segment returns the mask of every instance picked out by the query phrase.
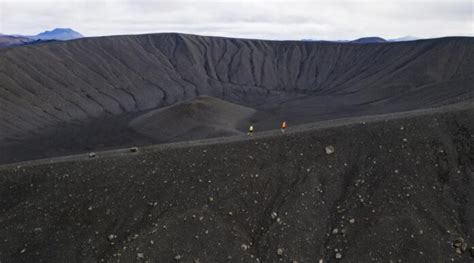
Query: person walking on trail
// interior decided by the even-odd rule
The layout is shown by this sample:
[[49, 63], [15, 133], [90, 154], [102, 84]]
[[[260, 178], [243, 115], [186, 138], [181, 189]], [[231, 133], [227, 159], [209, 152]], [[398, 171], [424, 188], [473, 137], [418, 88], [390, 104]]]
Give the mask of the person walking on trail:
[[283, 133], [284, 133], [286, 128], [287, 128], [287, 122], [285, 121], [283, 121], [280, 126], [280, 128], [282, 132]]
[[253, 136], [253, 133], [254, 129], [253, 125], [250, 125], [249, 129], [248, 130], [248, 134], [249, 136]]

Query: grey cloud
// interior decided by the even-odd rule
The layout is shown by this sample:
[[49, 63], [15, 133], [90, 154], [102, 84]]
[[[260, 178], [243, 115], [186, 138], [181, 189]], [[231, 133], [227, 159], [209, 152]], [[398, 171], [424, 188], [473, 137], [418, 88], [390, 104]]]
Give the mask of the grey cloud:
[[452, 0], [448, 1], [426, 0], [318, 0], [314, 1], [306, 0], [287, 1], [279, 0], [216, 0], [198, 1], [188, 0], [162, 1], [102, 0], [98, 1], [88, 0], [59, 0], [51, 1], [37, 0], [0, 0], [0, 29], [5, 33], [14, 33], [31, 34], [55, 27], [71, 27], [88, 36], [100, 35], [131, 34], [154, 32], [181, 32], [199, 34], [255, 38], [288, 39], [314, 38], [321, 39], [349, 39], [364, 36], [375, 35], [391, 38], [406, 35], [415, 35], [421, 37], [433, 37], [449, 35], [474, 35], [473, 29], [472, 4], [471, 0]]

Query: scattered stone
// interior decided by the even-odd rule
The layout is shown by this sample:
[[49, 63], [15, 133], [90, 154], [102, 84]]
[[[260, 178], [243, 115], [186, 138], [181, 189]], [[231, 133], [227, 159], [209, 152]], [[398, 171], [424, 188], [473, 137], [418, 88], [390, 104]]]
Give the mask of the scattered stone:
[[338, 228], [334, 228], [332, 231], [332, 235], [333, 233], [334, 235], [338, 234], [339, 231]]
[[248, 245], [244, 244], [243, 245], [242, 243], [241, 248], [243, 251], [247, 251], [248, 247]]
[[276, 219], [278, 215], [277, 214], [276, 212], [272, 212], [271, 215], [271, 217], [274, 221]]
[[96, 156], [97, 155], [93, 152], [92, 152], [88, 154], [89, 158], [95, 158]]
[[326, 154], [327, 154], [329, 155], [334, 153], [335, 151], [335, 150], [334, 146], [330, 145], [328, 146], [326, 146], [325, 149]]
[[340, 253], [336, 253], [335, 256], [336, 259], [341, 259], [342, 258], [342, 254]]
[[278, 248], [277, 250], [277, 254], [279, 257], [283, 256], [283, 249], [282, 248]]
[[461, 250], [463, 253], [466, 252], [467, 248], [467, 243], [463, 243], [461, 247]]
[[209, 201], [212, 202], [214, 201], [214, 198], [213, 197], [209, 197]]
[[144, 253], [137, 253], [137, 259], [140, 259], [138, 260], [143, 259], [144, 259]]
[[349, 221], [349, 223], [354, 224], [355, 223], [355, 219], [353, 218], [352, 217]]
[[461, 238], [457, 238], [453, 243], [453, 246], [456, 248], [460, 248], [463, 244], [464, 243], [464, 239], [460, 237]]
[[20, 254], [22, 254], [26, 252], [26, 247], [24, 247], [20, 252]]
[[462, 254], [462, 252], [461, 248], [457, 247], [455, 250], [457, 254]]
[[133, 147], [129, 148], [130, 153], [131, 152], [135, 152], [133, 153], [138, 152], [138, 147]]
[[108, 236], [108, 240], [111, 241], [112, 241], [117, 238], [117, 235], [113, 234], [111, 234]]
[[182, 258], [182, 256], [178, 254], [176, 256], [175, 254], [174, 260], [176, 261], [180, 261]]

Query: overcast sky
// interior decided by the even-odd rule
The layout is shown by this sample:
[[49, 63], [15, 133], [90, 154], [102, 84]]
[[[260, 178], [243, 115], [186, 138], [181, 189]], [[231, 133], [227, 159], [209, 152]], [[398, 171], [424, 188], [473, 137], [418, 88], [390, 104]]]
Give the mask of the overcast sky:
[[341, 39], [353, 39], [365, 36], [380, 36], [386, 38], [394, 38], [408, 35], [426, 38], [457, 35], [474, 36], [474, 0], [295, 0], [209, 0], [205, 1], [181, 0], [150, 1], [142, 0], [0, 0], [0, 32], [6, 34], [34, 34], [57, 27], [69, 27], [87, 36], [148, 33], [155, 32], [181, 32], [205, 35], [212, 35], [251, 38], [278, 39], [300, 39], [304, 38], [334, 40]]

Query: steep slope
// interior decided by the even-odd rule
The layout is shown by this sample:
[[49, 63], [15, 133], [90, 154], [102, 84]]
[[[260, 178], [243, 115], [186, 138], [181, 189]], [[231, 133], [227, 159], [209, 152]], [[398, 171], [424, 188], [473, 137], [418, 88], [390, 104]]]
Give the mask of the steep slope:
[[138, 117], [130, 122], [134, 130], [143, 135], [152, 138], [158, 142], [184, 141], [190, 140], [242, 134], [238, 127], [242, 121], [248, 121], [255, 112], [255, 110], [227, 102], [214, 98], [205, 96], [201, 96], [191, 101], [181, 103], [149, 112]]
[[[333, 263], [337, 257], [342, 262], [472, 262], [474, 235], [474, 109], [471, 104], [466, 108], [445, 109], [339, 121], [292, 128], [283, 136], [279, 131], [257, 134], [252, 139], [241, 136], [198, 142], [179, 143], [141, 149], [136, 153], [98, 153], [97, 158], [90, 160], [83, 156], [0, 167], [0, 261], [5, 262], [68, 262], [73, 259], [79, 262], [138, 262], [142, 261], [159, 262], [235, 262], [293, 262], [317, 262], [322, 259]], [[452, 244], [461, 237], [468, 250], [460, 248], [458, 254]], [[327, 154], [324, 149], [332, 145], [335, 153]]]
[[[370, 44], [285, 41], [267, 41], [198, 36], [178, 34], [154, 34], [147, 35], [92, 38], [0, 50], [0, 146], [4, 159], [17, 160], [26, 157], [9, 154], [9, 149], [39, 148], [42, 141], [53, 141], [57, 134], [64, 135], [67, 142], [78, 140], [78, 144], [42, 145], [52, 150], [76, 151], [86, 145], [99, 149], [101, 144], [80, 138], [93, 138], [88, 126], [90, 122], [111, 123], [110, 119], [120, 119], [120, 127], [103, 127], [113, 136], [122, 137], [129, 132], [127, 123], [133, 114], [140, 114], [202, 95], [208, 95], [258, 110], [255, 121], [260, 130], [273, 128], [283, 118], [294, 124], [337, 118], [408, 110], [452, 103], [473, 98], [474, 58], [474, 38], [448, 38], [395, 43]], [[107, 138], [95, 138], [105, 147], [117, 147], [123, 144], [109, 143]], [[68, 138], [69, 127], [74, 127], [75, 138]]]

